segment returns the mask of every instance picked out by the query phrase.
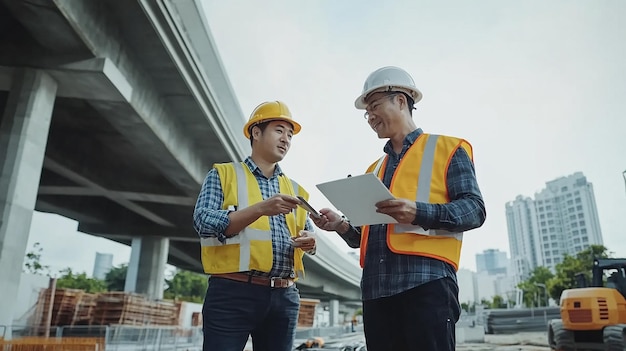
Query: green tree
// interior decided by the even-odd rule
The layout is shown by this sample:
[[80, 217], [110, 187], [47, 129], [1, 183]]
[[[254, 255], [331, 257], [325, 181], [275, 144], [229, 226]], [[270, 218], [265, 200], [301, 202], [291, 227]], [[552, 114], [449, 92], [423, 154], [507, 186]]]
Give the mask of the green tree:
[[556, 265], [556, 275], [548, 282], [548, 290], [551, 297], [557, 301], [560, 299], [561, 294], [564, 290], [578, 287], [576, 275], [583, 274], [587, 282], [591, 282], [591, 275], [594, 258], [608, 258], [612, 254], [607, 248], [602, 245], [591, 245], [590, 247], [576, 254], [576, 256], [564, 255], [563, 261]]
[[491, 308], [492, 302], [484, 298], [482, 298], [479, 304], [480, 305], [484, 306], [485, 309]]
[[549, 283], [554, 276], [554, 275], [547, 267], [539, 266], [532, 271], [529, 278], [517, 285], [517, 287], [523, 291], [523, 302], [526, 307], [532, 307], [545, 306], [546, 304], [545, 299], [546, 289], [549, 290]]
[[41, 262], [41, 255], [44, 249], [41, 247], [39, 242], [34, 242], [32, 250], [27, 253], [25, 258], [23, 272], [33, 274], [50, 276], [49, 267], [48, 265], [43, 265]]
[[503, 298], [504, 297], [498, 296], [500, 295], [495, 295], [493, 298], [491, 305], [491, 308], [495, 308], [494, 309], [506, 307], [506, 304]]
[[76, 289], [81, 289], [88, 293], [96, 293], [106, 291], [106, 284], [100, 280], [87, 277], [86, 273], [75, 274], [69, 267], [59, 272], [62, 275], [57, 279], [56, 288]]
[[105, 280], [104, 281], [107, 287], [108, 291], [124, 291], [127, 272], [128, 268], [127, 264], [123, 264], [118, 267], [114, 267], [107, 272], [105, 276]]
[[514, 299], [508, 298], [507, 299], [506, 303], [508, 308], [512, 308], [516, 306], [516, 301]]
[[166, 279], [167, 288], [164, 292], [164, 298], [200, 303], [203, 301], [208, 284], [206, 275], [184, 270], [176, 270], [176, 272], [172, 279]]
[[464, 311], [469, 313], [470, 310], [470, 306], [468, 302], [464, 302], [462, 303], [461, 304], [461, 309], [464, 310]]

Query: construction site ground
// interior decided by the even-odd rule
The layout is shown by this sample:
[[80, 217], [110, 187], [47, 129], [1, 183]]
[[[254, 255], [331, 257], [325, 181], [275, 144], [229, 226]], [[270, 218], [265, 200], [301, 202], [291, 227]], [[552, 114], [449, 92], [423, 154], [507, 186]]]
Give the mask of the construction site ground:
[[547, 332], [522, 332], [524, 333], [508, 334], [485, 335], [485, 343], [468, 343], [458, 344], [456, 349], [466, 351], [546, 351], [550, 350], [547, 341]]
[[[456, 349], [459, 351], [550, 351], [547, 342], [547, 332], [522, 332], [524, 333], [511, 334], [485, 335], [484, 342], [474, 342], [458, 343]], [[338, 343], [344, 343], [349, 344], [362, 342], [366, 341], [362, 332], [356, 332], [354, 333], [348, 333], [325, 339], [328, 346]], [[252, 350], [251, 342], [245, 350]]]

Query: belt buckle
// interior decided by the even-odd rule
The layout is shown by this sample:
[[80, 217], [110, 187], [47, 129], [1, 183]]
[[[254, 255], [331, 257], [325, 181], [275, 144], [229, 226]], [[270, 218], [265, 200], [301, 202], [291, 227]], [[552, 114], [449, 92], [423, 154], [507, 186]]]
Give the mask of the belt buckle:
[[[270, 286], [271, 288], [280, 287], [282, 288], [284, 286], [280, 283], [282, 283], [282, 278], [280, 277], [271, 277], [270, 280]], [[277, 281], [279, 282], [277, 285]]]

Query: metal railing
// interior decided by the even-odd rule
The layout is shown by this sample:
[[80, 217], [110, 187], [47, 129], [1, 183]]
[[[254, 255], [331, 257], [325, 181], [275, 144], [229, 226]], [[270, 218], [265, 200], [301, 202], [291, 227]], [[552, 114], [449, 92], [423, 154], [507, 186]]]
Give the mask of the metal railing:
[[[145, 326], [113, 325], [111, 326], [63, 326], [50, 328], [50, 337], [43, 336], [43, 329], [35, 327], [12, 326], [12, 339], [17, 340], [28, 338], [30, 345], [39, 338], [42, 344], [49, 344], [54, 340], [91, 338], [103, 340], [103, 347], [99, 350], [112, 351], [198, 351], [202, 349], [202, 327], [193, 327]], [[7, 326], [0, 326], [0, 330], [8, 330]]]
[[157, 350], [162, 351], [169, 350], [173, 351], [184, 350], [201, 350], [202, 346], [202, 329], [199, 327], [192, 328], [172, 327], [120, 326], [110, 326], [106, 340], [106, 351], [129, 350]]

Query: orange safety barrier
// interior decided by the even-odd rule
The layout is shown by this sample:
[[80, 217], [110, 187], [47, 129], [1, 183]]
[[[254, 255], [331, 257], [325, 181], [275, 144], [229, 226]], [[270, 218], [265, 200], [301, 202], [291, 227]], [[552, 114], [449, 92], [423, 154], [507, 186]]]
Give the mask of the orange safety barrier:
[[0, 340], [0, 351], [104, 351], [104, 338], [88, 338], [76, 337], [56, 338], [34, 337], [25, 337], [9, 340]]

